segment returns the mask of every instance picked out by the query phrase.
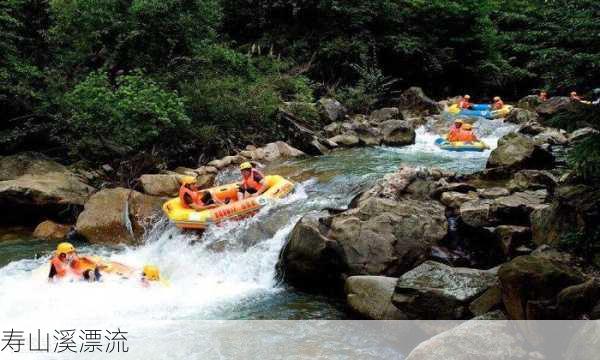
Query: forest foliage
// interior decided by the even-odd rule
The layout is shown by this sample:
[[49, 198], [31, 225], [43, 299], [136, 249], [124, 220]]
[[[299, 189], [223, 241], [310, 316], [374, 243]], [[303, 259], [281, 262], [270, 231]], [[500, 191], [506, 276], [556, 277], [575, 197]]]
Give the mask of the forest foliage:
[[414, 85], [423, 87], [430, 94], [441, 97], [469, 92], [482, 99], [497, 94], [514, 99], [541, 87], [556, 95], [574, 89], [582, 94], [599, 85], [592, 82], [600, 80], [600, 2], [593, 0], [430, 0], [273, 0], [6, 0], [0, 3], [0, 147], [3, 153], [27, 150], [38, 150], [69, 160], [106, 161], [150, 150], [166, 161], [193, 161], [202, 153], [220, 152], [252, 142], [258, 143], [277, 139], [276, 112], [283, 101], [314, 101], [315, 95], [334, 94], [357, 110], [368, 111], [390, 92]]

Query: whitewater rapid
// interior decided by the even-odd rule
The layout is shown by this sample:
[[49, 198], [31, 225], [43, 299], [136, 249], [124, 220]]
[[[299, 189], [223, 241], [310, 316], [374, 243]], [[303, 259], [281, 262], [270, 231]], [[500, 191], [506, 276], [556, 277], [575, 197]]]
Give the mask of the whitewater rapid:
[[[288, 170], [298, 183], [295, 193], [278, 204], [265, 208], [255, 217], [242, 221], [211, 228], [201, 237], [194, 233], [183, 232], [162, 219], [148, 231], [143, 245], [130, 247], [122, 246], [114, 248], [86, 245], [78, 249], [81, 254], [93, 254], [140, 269], [146, 264], [155, 264], [169, 280], [170, 286], [141, 287], [138, 278], [90, 283], [80, 282], [49, 284], [46, 280], [44, 271], [34, 270], [47, 265], [51, 255], [50, 249], [37, 259], [30, 258], [13, 261], [0, 269], [0, 319], [7, 321], [39, 321], [50, 324], [55, 321], [121, 319], [125, 322], [157, 320], [233, 319], [246, 317], [239, 307], [252, 308], [254, 301], [259, 307], [267, 299], [280, 297], [288, 290], [276, 280], [276, 265], [279, 254], [294, 225], [303, 214], [329, 207], [344, 207], [353, 195], [372, 182], [401, 165], [435, 166], [467, 173], [483, 169], [491, 150], [480, 153], [458, 153], [443, 151], [432, 143], [437, 137], [428, 126], [418, 128], [415, 145], [400, 148], [382, 147], [344, 150], [320, 157], [291, 160], [266, 171]], [[493, 150], [502, 135], [514, 130], [514, 126], [495, 121], [480, 120], [476, 125], [478, 134]], [[235, 172], [219, 177], [221, 182], [235, 176]]]

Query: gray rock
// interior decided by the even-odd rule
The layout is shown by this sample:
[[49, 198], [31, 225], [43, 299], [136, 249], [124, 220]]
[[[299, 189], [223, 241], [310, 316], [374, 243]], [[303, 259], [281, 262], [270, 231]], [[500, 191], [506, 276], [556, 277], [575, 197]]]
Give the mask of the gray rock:
[[499, 197], [506, 196], [510, 195], [510, 191], [508, 189], [500, 187], [492, 187], [490, 188], [478, 189], [478, 196], [484, 199], [494, 199]]
[[64, 166], [37, 153], [23, 153], [16, 155], [0, 157], [0, 205], [5, 211], [3, 217], [4, 222], [20, 223], [33, 220], [39, 217], [43, 217], [61, 221], [70, 222], [75, 220], [69, 215], [79, 211], [87, 199], [95, 189], [87, 184], [84, 179]]
[[302, 217], [295, 226], [282, 252], [278, 266], [279, 272], [290, 283], [302, 286], [317, 287], [327, 283], [339, 281], [339, 276], [341, 272], [337, 265], [341, 260], [336, 250], [337, 243], [322, 234], [328, 230], [324, 222], [330, 216], [325, 212], [310, 213]]
[[552, 194], [557, 185], [557, 179], [549, 171], [541, 170], [520, 170], [514, 174], [511, 180], [509, 181], [508, 186], [512, 191], [537, 190], [542, 189], [546, 189]]
[[465, 194], [458, 192], [444, 192], [441, 196], [440, 201], [445, 205], [449, 207], [457, 208], [461, 206], [464, 202], [472, 201], [478, 199], [477, 193], [472, 192]]
[[546, 128], [543, 132], [534, 136], [533, 141], [538, 145], [546, 144], [555, 145], [564, 145], [569, 141], [566, 135], [558, 129], [552, 128]]
[[356, 208], [338, 215], [333, 218], [330, 231], [328, 237], [337, 241], [344, 255], [350, 274], [379, 275], [396, 276], [405, 272], [425, 260], [429, 252], [429, 247], [439, 242], [447, 234], [447, 225], [443, 207], [438, 202], [407, 199], [401, 201], [372, 197], [360, 203]]
[[360, 142], [359, 138], [355, 135], [349, 134], [350, 133], [346, 133], [344, 134], [338, 135], [331, 138], [329, 140], [337, 144], [338, 145], [346, 147], [351, 147], [358, 146]]
[[545, 116], [552, 115], [561, 110], [570, 108], [572, 103], [569, 97], [553, 97], [537, 106], [535, 110], [538, 113]]
[[332, 137], [338, 135], [342, 133], [342, 124], [339, 122], [333, 122], [333, 123], [326, 125], [323, 129], [327, 137]]
[[[181, 184], [181, 180], [186, 177], [185, 175], [173, 174], [145, 174], [140, 177], [140, 182], [144, 193], [153, 196], [164, 196], [173, 197], [177, 195]], [[214, 175], [209, 175], [214, 181]], [[213, 184], [210, 182], [209, 186]]]
[[516, 333], [513, 325], [508, 321], [468, 321], [419, 344], [416, 348], [411, 351], [406, 360], [462, 360], [481, 359], [494, 360], [517, 359], [529, 359], [529, 344], [524, 343]]
[[347, 113], [347, 109], [338, 101], [334, 99], [330, 98], [321, 98], [318, 102], [317, 107], [322, 118], [327, 122], [332, 122], [339, 121], [343, 120]]
[[122, 188], [102, 190], [94, 194], [86, 203], [83, 211], [77, 219], [76, 228], [77, 232], [85, 237], [89, 242], [99, 244], [117, 244], [121, 243], [132, 244], [139, 243], [142, 239], [146, 228], [160, 215], [161, 207], [165, 199], [142, 194], [136, 191]]
[[519, 108], [531, 111], [535, 111], [536, 107], [540, 105], [542, 103], [537, 95], [527, 95], [519, 100], [517, 104], [517, 108]]
[[553, 300], [558, 293], [566, 287], [582, 283], [584, 279], [582, 275], [566, 266], [547, 259], [529, 255], [515, 258], [511, 262], [503, 264], [498, 271], [498, 275], [502, 289], [503, 303], [510, 318], [517, 320], [540, 318], [528, 308], [535, 302]]
[[529, 137], [515, 133], [509, 133], [500, 139], [498, 143], [498, 147], [492, 151], [487, 163], [487, 168], [498, 167], [506, 167], [516, 169], [542, 169], [551, 167], [553, 164], [553, 157], [551, 153], [541, 148]]
[[432, 261], [428, 261], [401, 276], [396, 286], [392, 300], [395, 306], [412, 319], [460, 319], [464, 317], [467, 311], [469, 303], [498, 281], [494, 270], [481, 270], [466, 268], [456, 268]]
[[506, 225], [499, 225], [492, 231], [497, 241], [505, 256], [511, 256], [516, 253], [516, 249], [530, 242], [531, 238], [531, 232], [530, 228], [526, 226]]
[[539, 122], [535, 121], [531, 121], [521, 124], [521, 125], [517, 131], [517, 133], [533, 136], [537, 135], [545, 131], [546, 127], [540, 124]]
[[489, 288], [478, 297], [469, 304], [469, 309], [472, 314], [476, 316], [481, 316], [489, 312], [498, 307], [502, 305], [502, 296], [501, 289], [498, 285], [494, 285]]
[[400, 113], [399, 109], [394, 107], [384, 108], [373, 111], [369, 116], [369, 122], [374, 124], [378, 124], [388, 120], [395, 119], [402, 119], [402, 115]]
[[[411, 115], [425, 115], [423, 116], [438, 114], [442, 111], [442, 107], [435, 101], [426, 96], [421, 88], [417, 87], [412, 87], [401, 93], [398, 103], [398, 107], [400, 111], [407, 110]], [[414, 116], [407, 116], [412, 117]]]
[[557, 246], [565, 233], [573, 232], [592, 233], [597, 227], [600, 222], [600, 190], [584, 185], [577, 185], [575, 186], [562, 186], [556, 189], [554, 198], [550, 206], [541, 206], [530, 214], [530, 221], [532, 225], [532, 231], [533, 241], [538, 245], [546, 244]]
[[401, 320], [406, 318], [404, 314], [400, 311], [392, 304], [391, 299], [398, 278], [378, 276], [352, 276], [346, 279], [345, 287], [345, 291], [347, 295], [347, 302], [351, 309], [367, 319], [382, 320]]
[[524, 124], [530, 122], [537, 122], [539, 118], [538, 114], [533, 111], [528, 110], [516, 107], [511, 110], [511, 111], [505, 119], [506, 122], [517, 124]]
[[381, 125], [383, 136], [383, 143], [387, 145], [396, 146], [410, 145], [415, 143], [416, 134], [414, 128], [409, 125], [406, 121], [398, 120], [389, 120], [382, 123]]

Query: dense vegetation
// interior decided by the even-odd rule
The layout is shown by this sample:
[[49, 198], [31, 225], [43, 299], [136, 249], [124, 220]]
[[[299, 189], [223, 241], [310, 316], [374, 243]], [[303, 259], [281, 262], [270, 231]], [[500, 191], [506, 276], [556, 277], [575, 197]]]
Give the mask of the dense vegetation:
[[81, 159], [97, 162], [126, 158], [142, 152], [151, 152], [158, 159], [194, 163], [202, 153], [211, 154], [250, 143], [276, 139], [275, 114], [282, 101], [313, 101], [315, 95], [332, 94], [358, 111], [369, 110], [394, 91], [412, 85], [421, 86], [436, 97], [469, 92], [482, 99], [498, 93], [514, 99], [537, 88], [546, 88], [553, 94], [575, 89], [584, 94], [600, 79], [600, 2], [593, 0], [431, 0], [373, 0], [369, 1], [301, 0], [4, 0], [0, 6], [0, 148], [3, 153], [34, 149], [72, 161]]

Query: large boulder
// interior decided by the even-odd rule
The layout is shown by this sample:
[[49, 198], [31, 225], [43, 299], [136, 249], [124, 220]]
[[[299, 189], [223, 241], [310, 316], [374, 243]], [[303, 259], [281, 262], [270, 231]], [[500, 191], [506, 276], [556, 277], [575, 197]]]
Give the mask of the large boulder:
[[545, 189], [552, 194], [557, 186], [558, 182], [554, 175], [550, 171], [544, 170], [520, 170], [514, 174], [508, 184], [508, 188], [513, 191], [536, 190]]
[[406, 360], [468, 360], [481, 359], [494, 360], [517, 359], [533, 359], [530, 355], [530, 345], [523, 341], [523, 337], [515, 333], [515, 326], [507, 321], [467, 321], [449, 330], [422, 342], [411, 351]]
[[467, 225], [473, 228], [478, 228], [505, 224], [529, 225], [529, 216], [533, 211], [544, 208], [544, 200], [545, 202], [549, 194], [544, 190], [537, 190], [535, 191], [529, 191], [517, 192], [507, 196], [503, 196], [493, 199], [480, 199], [464, 202], [460, 207], [460, 214], [463, 222]]
[[428, 261], [399, 277], [392, 299], [393, 304], [409, 318], [414, 319], [461, 319], [467, 315], [469, 303], [497, 282], [495, 270], [482, 270], [466, 268], [456, 268], [432, 261]]
[[556, 113], [561, 110], [570, 109], [572, 102], [569, 97], [553, 97], [542, 103], [535, 108], [535, 111], [540, 114], [545, 116], [552, 115]]
[[327, 137], [332, 137], [340, 134], [343, 132], [342, 123], [338, 122], [333, 122], [333, 123], [326, 125], [323, 129], [324, 132]]
[[47, 220], [37, 225], [33, 233], [33, 237], [40, 239], [58, 241], [65, 240], [68, 236], [71, 229], [71, 225], [59, 224], [49, 220]]
[[328, 140], [332, 141], [340, 146], [349, 147], [359, 146], [360, 140], [356, 135], [348, 133], [344, 133], [333, 137]]
[[398, 108], [402, 111], [404, 110], [415, 116], [424, 116], [438, 114], [443, 110], [442, 106], [438, 103], [425, 95], [423, 91], [420, 87], [411, 87], [403, 92], [398, 99]]
[[539, 118], [539, 115], [533, 111], [521, 108], [513, 108], [505, 119], [506, 122], [517, 124], [524, 124], [530, 122], [537, 122]]
[[546, 128], [544, 131], [538, 134], [533, 137], [534, 142], [538, 145], [548, 144], [553, 145], [565, 145], [569, 141], [564, 130], [561, 130], [553, 128]]
[[592, 234], [595, 230], [600, 222], [600, 190], [584, 185], [578, 185], [574, 186], [562, 186], [557, 189], [551, 205], [541, 206], [530, 214], [530, 221], [532, 225], [532, 235], [534, 243], [538, 245], [548, 244], [554, 246], [558, 245], [564, 235], [568, 233], [575, 233]]
[[422, 262], [427, 258], [431, 246], [436, 244], [443, 239], [447, 232], [447, 226], [443, 208], [438, 202], [406, 199], [399, 202], [393, 200], [374, 197], [362, 202], [359, 207], [335, 216], [332, 221], [329, 237], [337, 242], [342, 250], [349, 274], [379, 275], [396, 276], [405, 272]]
[[402, 115], [400, 113], [399, 109], [395, 107], [391, 107], [387, 108], [383, 108], [373, 111], [369, 116], [369, 122], [372, 124], [379, 124], [385, 121], [395, 119], [402, 119]]
[[268, 161], [272, 161], [276, 160], [281, 159], [291, 158], [305, 155], [305, 153], [297, 149], [282, 141], [277, 141], [266, 145], [262, 148], [264, 152], [264, 160]]
[[82, 178], [64, 166], [37, 153], [25, 153], [0, 158], [0, 207], [11, 211], [5, 211], [1, 221], [21, 223], [31, 221], [41, 217], [48, 217], [55, 220], [69, 222], [74, 220], [74, 216], [80, 211], [86, 200], [95, 189], [84, 182]]
[[571, 286], [564, 289], [557, 295], [557, 305], [560, 319], [578, 319], [585, 315], [590, 314], [595, 305], [600, 301], [600, 279], [591, 279], [581, 284]]
[[545, 258], [528, 255], [518, 257], [500, 267], [498, 274], [502, 291], [503, 302], [510, 318], [515, 320], [534, 319], [539, 319], [537, 308], [542, 303], [554, 301], [557, 294], [563, 289], [570, 286], [582, 283], [584, 279], [582, 275], [565, 265]]
[[376, 128], [364, 123], [358, 123], [353, 125], [352, 130], [355, 135], [359, 138], [359, 142], [367, 146], [376, 146], [381, 144], [382, 138], [381, 131], [377, 128]]
[[337, 242], [330, 239], [324, 235], [328, 230], [326, 223], [330, 215], [325, 212], [310, 213], [302, 217], [292, 231], [282, 251], [278, 265], [278, 271], [283, 278], [290, 283], [309, 288], [324, 286], [341, 281], [340, 275], [344, 270], [342, 257]]
[[84, 210], [77, 219], [76, 228], [77, 232], [82, 235], [91, 243], [108, 244], [116, 244], [120, 243], [135, 244], [142, 240], [145, 231], [159, 213], [165, 199], [142, 194], [133, 190], [122, 188], [116, 188], [102, 190], [94, 194], [85, 205]]
[[551, 167], [553, 164], [553, 155], [548, 151], [543, 149], [539, 146], [529, 137], [515, 133], [509, 133], [500, 139], [498, 143], [498, 147], [492, 151], [487, 163], [487, 168], [500, 167], [504, 167], [516, 169], [542, 169]]
[[402, 120], [389, 120], [382, 123], [381, 127], [383, 135], [383, 143], [387, 145], [396, 146], [401, 146], [413, 144], [415, 143], [416, 135], [414, 128], [407, 122]]
[[[434, 170], [423, 171], [406, 167], [388, 176], [371, 189], [356, 197], [350, 204], [350, 209], [329, 217], [321, 217], [317, 220], [305, 217], [296, 225], [285, 247], [280, 260], [280, 267], [284, 276], [296, 285], [304, 285], [308, 283], [337, 283], [346, 276], [359, 275], [375, 275], [398, 276], [426, 260], [430, 253], [430, 247], [440, 242], [447, 233], [447, 223], [444, 213], [445, 208], [439, 203], [429, 198], [430, 188], [427, 184], [433, 183], [434, 176], [428, 174]], [[442, 173], [435, 175], [439, 179]]]
[[537, 95], [527, 95], [519, 100], [517, 103], [517, 108], [525, 109], [526, 110], [531, 111], [535, 111], [536, 107], [540, 105], [542, 103]]
[[343, 120], [347, 113], [347, 109], [338, 101], [334, 99], [330, 98], [320, 98], [317, 104], [317, 107], [320, 114], [324, 121], [328, 123]]
[[278, 114], [280, 129], [285, 135], [289, 144], [303, 152], [310, 155], [322, 155], [328, 152], [331, 148], [335, 147], [335, 144], [318, 135], [316, 131], [312, 129], [309, 124], [303, 123], [303, 121], [291, 113], [280, 107]]
[[392, 304], [391, 300], [394, 289], [398, 279], [396, 278], [380, 276], [350, 276], [345, 283], [345, 291], [347, 295], [347, 302], [351, 309], [365, 318], [376, 320], [399, 320], [406, 319], [405, 315]]

